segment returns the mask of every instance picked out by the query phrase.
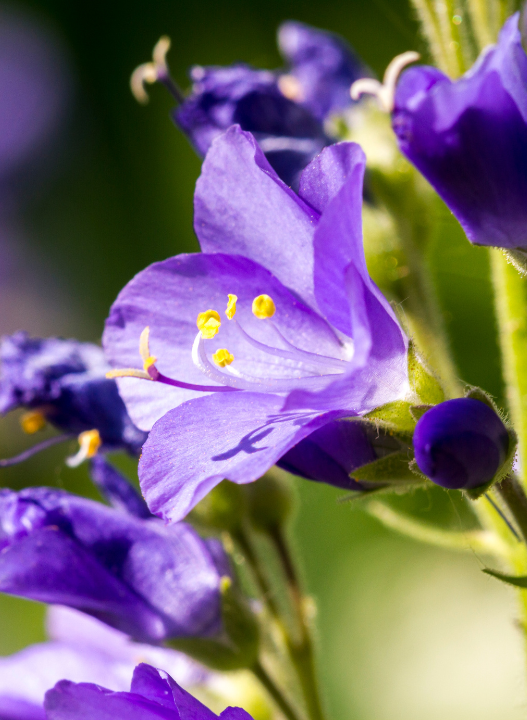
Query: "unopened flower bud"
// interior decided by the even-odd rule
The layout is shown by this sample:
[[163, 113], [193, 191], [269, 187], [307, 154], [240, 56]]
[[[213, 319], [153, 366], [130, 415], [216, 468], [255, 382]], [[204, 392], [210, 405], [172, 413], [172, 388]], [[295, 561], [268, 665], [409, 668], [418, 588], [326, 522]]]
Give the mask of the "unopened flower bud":
[[491, 481], [505, 460], [509, 449], [509, 437], [506, 427], [493, 409], [483, 402], [470, 398], [461, 398], [444, 402], [428, 410], [417, 423], [413, 439], [416, 461], [420, 470], [436, 484], [449, 489], [472, 489]]

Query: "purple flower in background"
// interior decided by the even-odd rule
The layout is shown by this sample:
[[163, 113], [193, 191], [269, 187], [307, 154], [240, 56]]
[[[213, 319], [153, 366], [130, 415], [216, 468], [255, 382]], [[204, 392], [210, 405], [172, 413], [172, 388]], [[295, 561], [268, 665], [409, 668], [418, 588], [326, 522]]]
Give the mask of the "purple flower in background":
[[137, 517], [145, 519], [151, 516], [145, 501], [126, 477], [122, 474], [100, 454], [97, 454], [89, 460], [89, 475], [104, 497], [114, 508], [128, 513]]
[[332, 34], [290, 20], [281, 26], [278, 33], [279, 47], [288, 65], [287, 69], [271, 71], [256, 69], [242, 63], [226, 67], [193, 67], [190, 74], [193, 84], [189, 96], [185, 98], [170, 76], [165, 58], [170, 42], [162, 37], [154, 50], [154, 62], [140, 66], [132, 77], [132, 91], [141, 102], [147, 98], [142, 83], [158, 80], [167, 86], [180, 105], [174, 112], [175, 123], [187, 134], [199, 155], [205, 155], [214, 139], [234, 124], [253, 134], [274, 170], [288, 184], [297, 187], [300, 171], [326, 146], [335, 141], [324, 130], [324, 120], [333, 113], [341, 111], [352, 104], [349, 92], [352, 82], [368, 73], [344, 40]]
[[140, 641], [157, 643], [167, 638], [213, 635], [221, 629], [220, 578], [229, 572], [227, 560], [217, 540], [202, 540], [191, 527], [183, 523], [166, 526], [156, 519], [144, 520], [114, 510], [96, 502], [47, 488], [28, 488], [18, 493], [7, 490], [0, 491], [0, 591], [48, 603], [66, 605], [81, 610], [126, 633]]
[[42, 427], [47, 421], [70, 436], [79, 435], [85, 446], [81, 448], [79, 460], [91, 455], [101, 446], [103, 451], [123, 449], [133, 454], [138, 454], [147, 435], [133, 424], [119, 395], [115, 381], [106, 378], [105, 373], [109, 368], [101, 348], [93, 344], [55, 338], [32, 338], [22, 331], [1, 340], [0, 349], [1, 370], [0, 379], [0, 414], [22, 407], [32, 411], [22, 418], [22, 424], [27, 433], [33, 433]]
[[444, 402], [428, 410], [418, 422], [414, 434], [415, 458], [420, 470], [438, 485], [451, 489], [471, 489], [489, 482], [503, 464], [507, 456], [510, 441], [506, 427], [494, 410], [481, 401], [470, 398], [460, 398]]
[[393, 125], [401, 150], [434, 187], [460, 222], [472, 243], [513, 249], [527, 247], [527, 57], [522, 47], [517, 13], [507, 21], [500, 34], [498, 44], [485, 50], [472, 69], [455, 83], [432, 66], [408, 69], [402, 76], [397, 87], [393, 117]]
[[[176, 257], [149, 267], [127, 285], [113, 306], [105, 329], [104, 342], [112, 366], [131, 369], [113, 371], [129, 412], [140, 428], [152, 430], [140, 463], [141, 488], [151, 511], [173, 521], [181, 518], [224, 477], [239, 484], [254, 481], [309, 435], [331, 423], [320, 441], [337, 462], [325, 464], [335, 471], [315, 478], [343, 487], [343, 467], [357, 467], [355, 456], [362, 460], [364, 440], [359, 437], [359, 448], [343, 442], [338, 419], [359, 415], [387, 402], [403, 397], [407, 393], [406, 340], [389, 304], [368, 276], [363, 252], [361, 228], [362, 186], [365, 158], [359, 146], [347, 142], [328, 147], [303, 172], [298, 196], [280, 181], [251, 135], [234, 126], [214, 142], [204, 162], [195, 197], [195, 228], [204, 253]], [[145, 369], [136, 370], [138, 338]], [[341, 447], [347, 448], [348, 457], [343, 461]]]
[[207, 681], [210, 673], [183, 654], [175, 651], [132, 642], [126, 635], [105, 625], [94, 618], [66, 607], [55, 606], [48, 609], [48, 629], [49, 641], [30, 646], [13, 655], [0, 658], [0, 717], [4, 720], [44, 720], [45, 716], [43, 705], [45, 693], [60, 680], [95, 683], [109, 688], [114, 691], [126, 691], [129, 687], [135, 666], [140, 662], [147, 662], [164, 668], [180, 684], [187, 688], [202, 684]]
[[284, 96], [280, 89], [276, 74], [268, 71], [257, 70], [245, 65], [235, 65], [226, 68], [214, 67], [205, 68], [195, 67], [190, 74], [194, 82], [191, 94], [174, 113], [174, 121], [189, 137], [197, 152], [204, 156], [215, 138], [233, 124], [238, 124], [245, 130], [252, 132], [270, 163], [280, 177], [288, 184], [296, 183], [299, 173], [322, 148], [331, 142], [319, 121], [303, 106]]
[[318, 119], [322, 121], [332, 113], [341, 111], [350, 105], [350, 86], [359, 78], [369, 75], [369, 71], [342, 38], [335, 34], [314, 28], [299, 22], [289, 21], [280, 26], [278, 32], [278, 41], [279, 49], [289, 65], [288, 74], [279, 76], [279, 85], [286, 94], [289, 90], [293, 99], [308, 110]]
[[[181, 687], [166, 672], [142, 663], [134, 671], [130, 692], [113, 692], [97, 685], [84, 683], [77, 684], [64, 680], [47, 692], [45, 702], [46, 717], [50, 720], [85, 720], [90, 717], [99, 720], [123, 718], [130, 720], [203, 720], [217, 720], [218, 716]], [[223, 720], [252, 720], [243, 709], [228, 707], [219, 717]]]

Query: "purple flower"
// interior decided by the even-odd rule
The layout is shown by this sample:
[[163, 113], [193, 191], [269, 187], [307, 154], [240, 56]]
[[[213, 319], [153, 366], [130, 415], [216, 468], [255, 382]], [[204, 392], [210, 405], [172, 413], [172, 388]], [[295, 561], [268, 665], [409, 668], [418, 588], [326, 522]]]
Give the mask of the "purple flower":
[[91, 615], [143, 642], [159, 642], [167, 638], [212, 635], [221, 629], [219, 579], [228, 572], [227, 560], [217, 541], [201, 539], [192, 528], [182, 523], [166, 526], [156, 519], [144, 520], [114, 510], [96, 502], [47, 488], [28, 488], [18, 493], [7, 490], [0, 491], [0, 591], [44, 602], [71, 606]]
[[131, 642], [127, 636], [89, 616], [65, 607], [55, 606], [48, 610], [48, 633], [50, 641], [32, 645], [13, 655], [0, 658], [0, 717], [4, 720], [45, 720], [43, 705], [45, 693], [59, 681], [65, 679], [77, 682], [86, 682], [104, 685], [114, 691], [124, 691], [129, 688], [134, 668], [139, 662], [144, 661], [164, 667], [181, 685], [188, 688], [205, 682], [209, 676], [209, 672], [180, 652]]
[[477, 244], [511, 248], [527, 247], [527, 57], [522, 47], [517, 14], [507, 21], [500, 34], [498, 44], [484, 51], [472, 69], [455, 83], [435, 68], [423, 67], [409, 69], [402, 76], [396, 91], [393, 124], [402, 151], [434, 187], [460, 222], [470, 241]]
[[283, 95], [278, 85], [276, 73], [258, 70], [240, 64], [227, 67], [192, 68], [191, 76], [194, 82], [191, 94], [174, 113], [174, 121], [190, 138], [199, 155], [205, 155], [213, 140], [233, 124], [238, 124], [245, 130], [252, 132], [273, 168], [287, 184], [296, 183], [299, 173], [323, 147], [331, 142], [320, 123], [309, 110]]
[[280, 50], [290, 66], [285, 72], [258, 70], [239, 63], [228, 67], [195, 67], [190, 71], [193, 82], [191, 94], [174, 113], [174, 120], [189, 137], [199, 154], [205, 155], [213, 140], [234, 123], [254, 135], [272, 167], [286, 184], [297, 186], [299, 173], [323, 147], [333, 142], [324, 131], [323, 120], [333, 112], [342, 110], [351, 104], [349, 91], [353, 81], [364, 74], [364, 68], [343, 40], [329, 33], [295, 22], [287, 22], [280, 27], [278, 35]]
[[354, 53], [346, 42], [337, 35], [294, 21], [288, 21], [281, 25], [278, 32], [278, 42], [280, 50], [290, 67], [285, 82], [280, 83], [286, 90], [288, 81], [291, 77], [295, 82], [291, 87], [297, 89], [297, 102], [309, 110], [318, 119], [322, 121], [331, 113], [341, 111], [350, 105], [350, 87], [354, 81], [369, 74], [363, 63]]
[[[0, 413], [6, 413], [20, 407], [37, 411], [42, 418], [68, 434], [75, 435], [93, 430], [98, 431], [103, 450], [124, 449], [133, 454], [138, 454], [146, 437], [132, 422], [120, 397], [115, 382], [105, 377], [108, 366], [101, 348], [93, 344], [55, 338], [31, 338], [24, 331], [2, 338], [0, 346], [1, 371], [0, 380]], [[28, 432], [33, 432], [31, 421], [38, 421], [38, 416], [32, 415], [29, 419]]]
[[[218, 716], [181, 687], [165, 672], [141, 663], [134, 671], [130, 692], [113, 692], [97, 685], [84, 683], [76, 684], [66, 680], [60, 682], [46, 694], [45, 709], [48, 720], [85, 720], [92, 718], [107, 720], [125, 717], [129, 720], [193, 720], [217, 720]], [[223, 720], [252, 720], [243, 709], [230, 707], [223, 711], [219, 717]]]
[[507, 430], [500, 418], [489, 406], [478, 400], [470, 398], [448, 400], [432, 408], [423, 415], [417, 424], [414, 434], [414, 441], [415, 458], [420, 470], [435, 483], [449, 489], [469, 489], [477, 487], [490, 481], [504, 462], [509, 448], [509, 438]]
[[[362, 414], [384, 403], [403, 397], [407, 392], [406, 339], [389, 304], [368, 276], [363, 252], [361, 229], [362, 184], [365, 160], [359, 145], [344, 142], [325, 149], [302, 173], [299, 196], [279, 180], [251, 135], [234, 126], [214, 142], [204, 162], [195, 197], [195, 228], [204, 253], [176, 257], [149, 267], [127, 285], [113, 306], [106, 326], [104, 344], [113, 366], [132, 368], [115, 371], [126, 406], [140, 428], [153, 430], [143, 449], [140, 471], [142, 491], [152, 512], [173, 520], [181, 519], [223, 477], [238, 483], [253, 482], [297, 444], [330, 422], [339, 437], [338, 419]], [[343, 486], [342, 459], [336, 475], [315, 478]], [[136, 371], [139, 335], [145, 369]], [[352, 468], [357, 450], [350, 443], [346, 465]], [[324, 437], [324, 445], [335, 447], [332, 439]], [[227, 318], [221, 316], [230, 295]], [[150, 327], [151, 349], [148, 342], [145, 326]]]
[[99, 453], [89, 460], [90, 476], [92, 480], [107, 501], [115, 508], [131, 514], [140, 518], [146, 519], [151, 516], [147, 506], [144, 500], [127, 478], [123, 475], [101, 455]]

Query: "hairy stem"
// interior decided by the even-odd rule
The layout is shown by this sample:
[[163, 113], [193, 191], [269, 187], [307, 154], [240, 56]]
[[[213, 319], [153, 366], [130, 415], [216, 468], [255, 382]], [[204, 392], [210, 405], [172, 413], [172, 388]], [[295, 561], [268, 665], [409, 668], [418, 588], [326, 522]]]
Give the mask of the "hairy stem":
[[256, 678], [259, 680], [264, 687], [288, 720], [302, 720], [296, 712], [275, 682], [267, 672], [260, 662], [257, 662], [251, 669]]
[[433, 0], [412, 0], [412, 4], [415, 9], [420, 22], [423, 34], [428, 44], [432, 57], [440, 69], [447, 73], [449, 63], [447, 50], [444, 45], [439, 23], [434, 6]]
[[288, 544], [281, 527], [277, 526], [269, 533], [281, 562], [290, 593], [298, 624], [298, 639], [292, 637], [288, 633], [287, 640], [288, 648], [300, 680], [307, 709], [311, 720], [324, 720], [324, 714], [321, 703], [315, 666], [314, 653], [308, 619], [306, 615], [306, 604], [301, 589], [294, 562]]
[[504, 377], [506, 386], [507, 398], [513, 424], [518, 437], [518, 446], [521, 464], [521, 475], [520, 479], [523, 489], [527, 488], [527, 282], [508, 261], [501, 250], [491, 249], [491, 264], [495, 298], [495, 308], [497, 319]]
[[523, 541], [527, 544], [527, 498], [522, 487], [516, 479], [511, 476], [507, 476], [500, 482], [495, 485], [496, 491], [511, 513], [520, 532]]

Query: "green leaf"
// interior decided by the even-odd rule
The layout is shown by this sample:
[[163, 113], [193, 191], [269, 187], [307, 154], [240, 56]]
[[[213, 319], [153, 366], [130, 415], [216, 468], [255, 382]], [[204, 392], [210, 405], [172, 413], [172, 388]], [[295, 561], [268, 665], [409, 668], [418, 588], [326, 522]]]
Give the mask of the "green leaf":
[[410, 412], [411, 403], [404, 401], [395, 401], [384, 405], [364, 415], [364, 419], [368, 420], [389, 430], [406, 435], [412, 435], [415, 427], [415, 421]]
[[417, 423], [421, 417], [430, 409], [434, 406], [425, 404], [423, 405], [414, 405], [409, 408], [410, 413]]
[[523, 588], [527, 588], [527, 576], [511, 576], [489, 569], [484, 569], [483, 572], [505, 583], [518, 587]]
[[444, 392], [438, 380], [428, 368], [418, 354], [415, 347], [414, 343], [410, 340], [408, 351], [408, 369], [410, 385], [412, 390], [423, 403], [429, 405], [435, 405], [444, 401], [445, 397]]
[[353, 471], [352, 475], [356, 480], [372, 482], [387, 483], [416, 482], [416, 476], [409, 466], [411, 458], [406, 450], [391, 454], [367, 464]]

